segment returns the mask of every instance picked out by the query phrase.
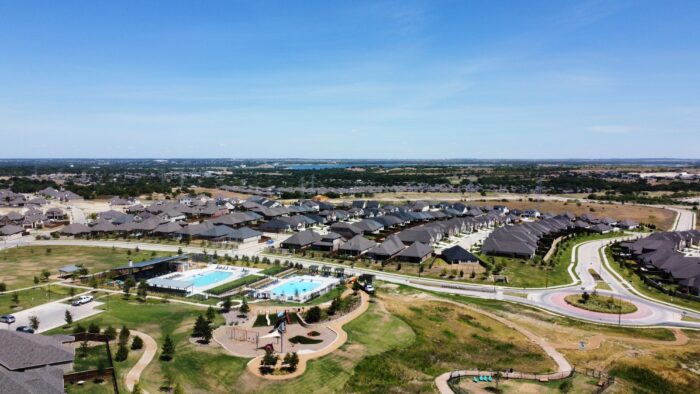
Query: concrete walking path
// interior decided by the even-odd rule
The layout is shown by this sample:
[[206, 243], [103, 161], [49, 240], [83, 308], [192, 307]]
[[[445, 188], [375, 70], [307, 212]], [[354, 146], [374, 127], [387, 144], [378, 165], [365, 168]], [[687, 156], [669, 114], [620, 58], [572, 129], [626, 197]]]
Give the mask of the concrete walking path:
[[140, 358], [127, 374], [125, 378], [125, 386], [129, 391], [133, 390], [134, 385], [139, 381], [142, 373], [151, 362], [157, 353], [158, 347], [157, 342], [150, 336], [142, 332], [131, 330], [132, 335], [140, 337], [144, 343], [144, 352]]
[[[320, 350], [309, 353], [297, 353], [299, 359], [299, 363], [295, 372], [284, 375], [261, 375], [259, 369], [263, 356], [259, 356], [250, 360], [247, 366], [249, 372], [258, 377], [270, 380], [286, 380], [295, 378], [301, 376], [306, 371], [308, 361], [322, 357], [335, 351], [347, 341], [348, 336], [342, 326], [352, 321], [367, 311], [369, 304], [370, 297], [364, 292], [360, 290], [360, 305], [349, 313], [324, 325], [335, 332], [337, 336], [334, 341], [324, 348]], [[315, 325], [309, 325], [310, 328]]]

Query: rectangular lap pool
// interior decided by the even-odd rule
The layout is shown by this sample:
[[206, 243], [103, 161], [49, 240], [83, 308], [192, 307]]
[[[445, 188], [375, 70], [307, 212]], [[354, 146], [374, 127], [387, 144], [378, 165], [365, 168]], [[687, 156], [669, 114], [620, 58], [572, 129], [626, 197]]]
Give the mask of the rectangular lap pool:
[[259, 298], [272, 299], [286, 301], [304, 302], [328, 291], [335, 285], [340, 282], [339, 278], [316, 276], [305, 275], [301, 276], [296, 276], [286, 279], [278, 279], [275, 282], [255, 291], [254, 297]]
[[220, 282], [226, 282], [228, 278], [234, 274], [232, 272], [220, 271], [217, 270], [195, 275], [191, 278], [194, 286], [197, 287], [207, 287], [213, 284]]
[[175, 272], [150, 279], [147, 282], [151, 287], [183, 293], [190, 295], [203, 292], [243, 277], [259, 272], [259, 269], [255, 269], [233, 266], [211, 264], [204, 268], [200, 268], [182, 272]]

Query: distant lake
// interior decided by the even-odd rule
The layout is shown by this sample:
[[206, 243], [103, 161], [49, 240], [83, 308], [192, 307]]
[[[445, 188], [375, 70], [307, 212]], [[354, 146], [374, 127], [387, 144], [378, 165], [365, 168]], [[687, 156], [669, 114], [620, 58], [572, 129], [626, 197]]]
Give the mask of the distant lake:
[[398, 167], [412, 165], [411, 163], [401, 162], [387, 162], [377, 163], [367, 162], [365, 163], [319, 163], [297, 164], [285, 166], [286, 169], [295, 170], [310, 170], [333, 169], [345, 168], [354, 167], [366, 167], [370, 166], [381, 167]]

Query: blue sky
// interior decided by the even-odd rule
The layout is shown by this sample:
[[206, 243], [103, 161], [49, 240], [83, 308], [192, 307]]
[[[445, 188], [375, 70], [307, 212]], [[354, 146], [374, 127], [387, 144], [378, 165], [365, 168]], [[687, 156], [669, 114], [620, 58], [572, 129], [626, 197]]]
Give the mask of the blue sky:
[[654, 157], [700, 158], [700, 1], [375, 1], [371, 2], [295, 1], [206, 2], [152, 1], [0, 1], [0, 139], [5, 147], [1, 157], [186, 157], [429, 158], [587, 158]]

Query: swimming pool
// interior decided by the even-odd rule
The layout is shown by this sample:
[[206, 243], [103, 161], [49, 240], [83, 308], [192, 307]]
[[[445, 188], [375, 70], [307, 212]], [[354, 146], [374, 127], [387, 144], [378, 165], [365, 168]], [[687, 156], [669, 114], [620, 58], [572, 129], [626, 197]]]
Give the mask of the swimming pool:
[[303, 278], [294, 278], [276, 287], [270, 288], [270, 293], [274, 296], [296, 296], [311, 292], [321, 286], [321, 282]]
[[273, 299], [296, 302], [305, 302], [313, 298], [329, 291], [341, 281], [339, 278], [307, 275], [301, 275], [288, 278], [277, 279], [272, 283], [262, 288], [251, 290], [251, 296], [260, 299]]
[[226, 280], [234, 274], [232, 272], [228, 272], [215, 270], [216, 271], [212, 271], [196, 275], [191, 278], [194, 286], [199, 288], [206, 287], [216, 283], [221, 282]]

